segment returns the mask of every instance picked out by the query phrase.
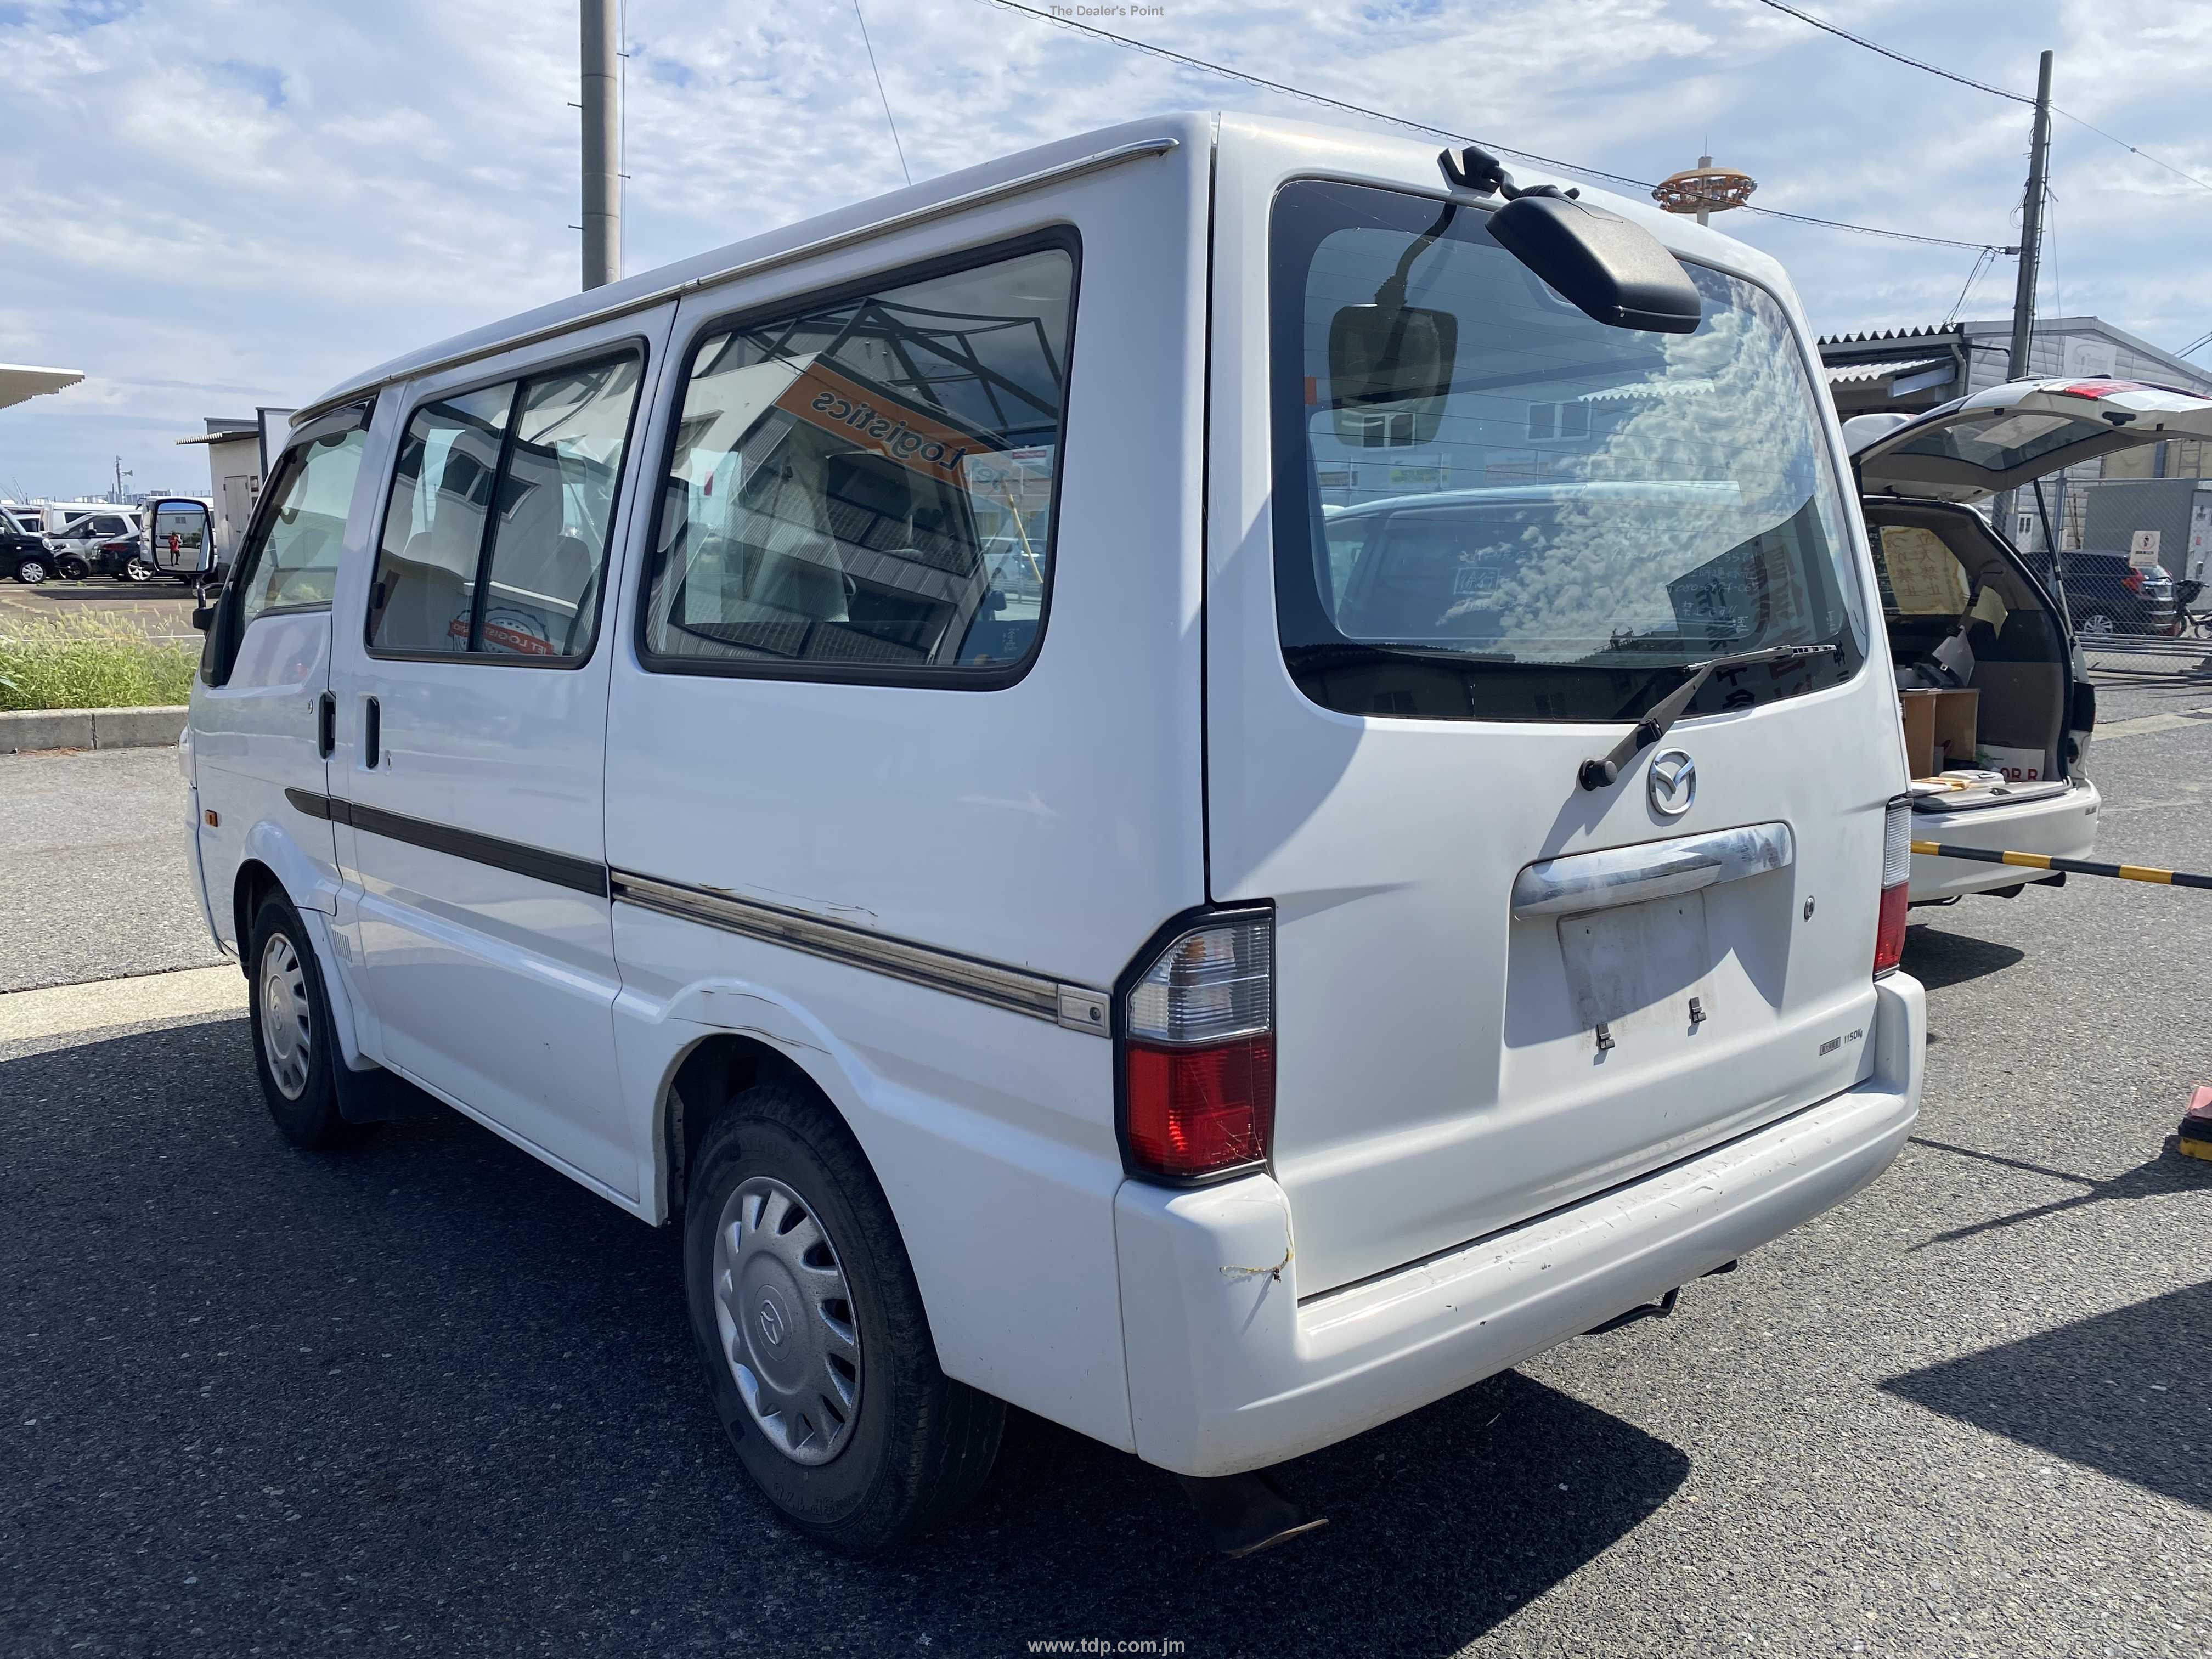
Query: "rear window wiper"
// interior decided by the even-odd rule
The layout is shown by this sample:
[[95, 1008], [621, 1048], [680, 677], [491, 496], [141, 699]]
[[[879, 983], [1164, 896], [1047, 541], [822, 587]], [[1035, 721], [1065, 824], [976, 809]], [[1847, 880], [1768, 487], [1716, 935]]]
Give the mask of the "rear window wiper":
[[1642, 750], [1656, 743], [1684, 713], [1707, 681], [1716, 672], [1767, 664], [1802, 660], [1821, 655], [1843, 655], [1841, 644], [1832, 642], [1814, 645], [1784, 645], [1680, 665], [1688, 678], [1663, 701], [1651, 708], [1605, 756], [1585, 759], [1578, 771], [1579, 784], [1585, 791], [1595, 791], [1616, 782], [1621, 769]]

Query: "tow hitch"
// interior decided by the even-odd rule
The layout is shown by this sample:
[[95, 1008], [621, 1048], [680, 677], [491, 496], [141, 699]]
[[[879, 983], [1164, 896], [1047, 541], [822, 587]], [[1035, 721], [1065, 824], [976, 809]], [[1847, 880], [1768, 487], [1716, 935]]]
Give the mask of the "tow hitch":
[[[1660, 1300], [1634, 1307], [1607, 1320], [1583, 1333], [1587, 1337], [1607, 1334], [1648, 1319], [1663, 1319], [1671, 1316], [1679, 1300], [1680, 1286], [1668, 1291]], [[1740, 1265], [1740, 1259], [1732, 1259], [1706, 1271], [1701, 1277], [1720, 1276], [1735, 1272]]]
[[1658, 1302], [1638, 1305], [1609, 1319], [1585, 1332], [1583, 1335], [1596, 1335], [1609, 1333], [1647, 1319], [1663, 1319], [1672, 1316], [1681, 1291], [1679, 1286], [1668, 1291]]

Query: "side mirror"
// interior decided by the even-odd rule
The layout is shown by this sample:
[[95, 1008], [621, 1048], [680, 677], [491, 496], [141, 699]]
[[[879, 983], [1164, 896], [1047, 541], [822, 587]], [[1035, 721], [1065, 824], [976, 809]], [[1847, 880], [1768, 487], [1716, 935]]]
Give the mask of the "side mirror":
[[1328, 343], [1334, 431], [1340, 442], [1356, 447], [1404, 447], [1433, 442], [1440, 425], [1456, 358], [1456, 317], [1451, 313], [1422, 307], [1379, 305], [1342, 307], [1332, 317]]
[[1491, 216], [1487, 228], [1492, 239], [1553, 289], [1597, 322], [1612, 326], [1668, 333], [1693, 333], [1702, 317], [1701, 295], [1674, 255], [1650, 232], [1614, 213], [1545, 189], [1518, 194]]
[[203, 604], [195, 607], [191, 614], [191, 625], [196, 630], [206, 635], [213, 628], [216, 615], [216, 608], [213, 605]]

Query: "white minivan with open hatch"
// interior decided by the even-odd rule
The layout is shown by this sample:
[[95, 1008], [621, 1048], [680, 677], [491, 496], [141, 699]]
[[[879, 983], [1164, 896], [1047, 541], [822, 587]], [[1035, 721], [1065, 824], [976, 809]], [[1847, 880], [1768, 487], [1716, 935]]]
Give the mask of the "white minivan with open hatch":
[[1267, 1470], [1427, 1404], [1569, 1338], [1674, 1307], [1677, 1291], [1834, 1206], [1887, 1165], [1916, 1119], [1925, 1029], [1921, 988], [1896, 969], [1904, 933], [1906, 773], [1873, 572], [1809, 334], [1780, 269], [1754, 251], [1639, 204], [1514, 184], [1488, 155], [1243, 117], [1152, 118], [987, 165], [530, 312], [363, 374], [298, 413], [207, 631], [184, 755], [209, 921], [247, 973], [259, 1080], [279, 1127], [309, 1147], [428, 1099], [445, 1103], [646, 1222], [682, 1226], [687, 1304], [712, 1396], [744, 1466], [791, 1525], [842, 1551], [879, 1550], [951, 1511], [987, 1474], [1011, 1403], [1180, 1476], [1216, 1542], [1241, 1553], [1313, 1524]]
[[[2212, 398], [2115, 379], [2075, 377], [2002, 383], [1917, 416], [1887, 411], [1855, 416], [1843, 428], [1861, 489], [1905, 715], [1917, 841], [1978, 850], [2084, 859], [2094, 850], [2101, 799], [2086, 769], [2097, 703], [2081, 640], [2100, 633], [2069, 614], [2065, 586], [2046, 566], [2040, 571], [1977, 507], [2003, 491], [2018, 490], [2016, 516], [2040, 516], [2045, 546], [2057, 544], [2045, 478], [2082, 462], [2172, 440], [2212, 438]], [[1947, 903], [1981, 891], [2018, 896], [2028, 883], [2063, 884], [2065, 875], [2024, 878], [2019, 866], [1918, 853], [1911, 858], [1911, 903]]]

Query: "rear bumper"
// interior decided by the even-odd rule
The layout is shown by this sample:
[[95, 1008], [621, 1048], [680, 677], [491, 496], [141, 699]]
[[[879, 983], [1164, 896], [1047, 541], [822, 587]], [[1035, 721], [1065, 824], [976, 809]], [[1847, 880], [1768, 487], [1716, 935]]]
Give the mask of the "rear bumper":
[[1912, 978], [1895, 974], [1878, 983], [1870, 1077], [1857, 1087], [1734, 1142], [1587, 1201], [1410, 1267], [1299, 1303], [1288, 1200], [1267, 1176], [1183, 1193], [1126, 1182], [1117, 1194], [1115, 1229], [1135, 1448], [1143, 1459], [1180, 1474], [1212, 1476], [1265, 1467], [1344, 1439], [1469, 1386], [1774, 1239], [1838, 1203], [1875, 1178], [1897, 1154], [1917, 1115], [1925, 1035], [1924, 993]]
[[[1914, 812], [1912, 836], [1994, 851], [2015, 851], [2070, 858], [2086, 857], [2094, 850], [2100, 803], [2100, 792], [2086, 777], [2076, 777], [2066, 795], [2008, 806], [1995, 806], [1954, 813]], [[1915, 854], [1911, 862], [1908, 897], [1914, 903], [2008, 887], [2041, 878], [2031, 869]]]

